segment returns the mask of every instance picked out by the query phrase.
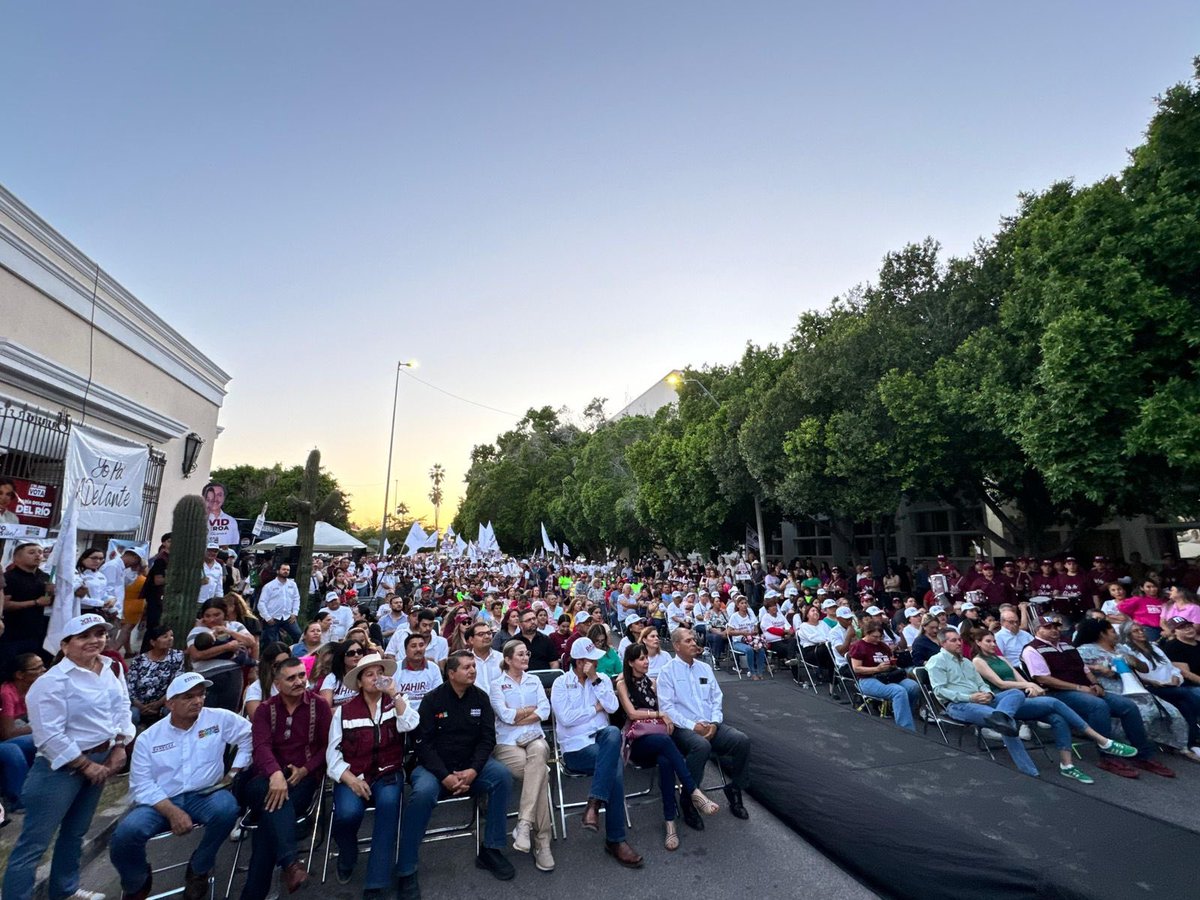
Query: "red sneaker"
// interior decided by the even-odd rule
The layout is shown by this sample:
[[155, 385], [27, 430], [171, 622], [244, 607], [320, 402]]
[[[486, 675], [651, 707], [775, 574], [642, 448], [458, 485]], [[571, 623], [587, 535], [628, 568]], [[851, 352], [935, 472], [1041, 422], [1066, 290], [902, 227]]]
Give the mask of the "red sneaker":
[[1175, 778], [1176, 774], [1174, 771], [1153, 759], [1133, 758], [1132, 765], [1138, 768], [1166, 778]]
[[1138, 777], [1138, 771], [1134, 768], [1124, 762], [1114, 758], [1104, 757], [1097, 762], [1097, 767], [1115, 775], [1122, 777], [1134, 779]]

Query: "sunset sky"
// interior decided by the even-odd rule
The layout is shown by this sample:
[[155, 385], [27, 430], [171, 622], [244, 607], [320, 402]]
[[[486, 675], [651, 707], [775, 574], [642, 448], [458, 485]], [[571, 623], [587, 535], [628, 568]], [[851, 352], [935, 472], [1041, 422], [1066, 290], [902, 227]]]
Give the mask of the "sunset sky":
[[456, 506], [472, 445], [493, 440], [531, 406], [582, 408], [597, 395], [612, 413], [676, 366], [733, 362], [746, 344], [786, 340], [797, 316], [874, 275], [885, 252], [931, 235], [959, 254], [1016, 208], [1016, 195], [1070, 176], [1084, 183], [1119, 171], [1152, 115], [1154, 95], [1189, 76], [1200, 30], [1200, 3], [845, 3], [515, 2], [4, 3], [0, 73], [0, 181], [231, 374], [215, 464], [301, 464], [312, 446], [351, 495], [356, 522], [379, 522], [396, 361], [417, 358], [416, 377], [481, 405], [470, 405], [402, 375], [393, 473], [401, 499], [432, 522], [427, 471], [437, 462], [447, 469], [445, 523]]

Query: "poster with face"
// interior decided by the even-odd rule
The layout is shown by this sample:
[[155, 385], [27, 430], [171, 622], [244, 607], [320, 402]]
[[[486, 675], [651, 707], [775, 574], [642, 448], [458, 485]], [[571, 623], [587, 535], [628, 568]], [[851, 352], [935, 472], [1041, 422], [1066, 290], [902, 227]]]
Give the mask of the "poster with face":
[[20, 524], [38, 526], [44, 528], [50, 527], [54, 505], [57, 495], [58, 486], [24, 479], [0, 476], [0, 524]]
[[226, 488], [222, 483], [210, 482], [204, 488], [202, 493], [206, 506], [208, 518], [208, 541], [223, 546], [235, 548], [239, 546], [240, 536], [237, 520], [222, 510], [226, 499]]

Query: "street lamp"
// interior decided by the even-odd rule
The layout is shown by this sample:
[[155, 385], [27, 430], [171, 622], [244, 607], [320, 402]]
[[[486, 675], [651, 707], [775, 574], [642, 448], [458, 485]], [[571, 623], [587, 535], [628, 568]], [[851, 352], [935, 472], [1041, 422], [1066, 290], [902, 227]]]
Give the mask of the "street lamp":
[[[720, 403], [703, 382], [697, 379], [687, 377], [685, 373], [680, 370], [674, 370], [666, 376], [665, 381], [678, 389], [682, 384], [693, 384], [697, 386], [719, 407]], [[766, 546], [765, 541], [760, 492], [756, 489], [753, 495], [757, 533], [759, 545], [759, 558], [765, 563]]]
[[385, 480], [385, 495], [383, 505], [383, 515], [379, 539], [379, 552], [382, 557], [386, 539], [386, 526], [388, 515], [388, 507], [389, 499], [388, 490], [391, 480], [391, 470], [393, 451], [395, 423], [398, 398], [398, 388], [401, 368], [416, 368], [417, 363], [414, 359], [407, 361], [399, 361], [396, 368], [393, 401], [393, 407], [389, 437], [389, 446], [387, 456], [387, 474]]

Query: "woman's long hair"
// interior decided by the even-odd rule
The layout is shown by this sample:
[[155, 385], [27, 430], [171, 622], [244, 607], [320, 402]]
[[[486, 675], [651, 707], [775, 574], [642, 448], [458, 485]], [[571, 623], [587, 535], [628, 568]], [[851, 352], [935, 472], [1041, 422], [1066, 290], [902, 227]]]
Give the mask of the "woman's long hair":
[[639, 642], [635, 642], [630, 644], [626, 649], [623, 659], [622, 668], [622, 678], [625, 684], [627, 690], [635, 681], [636, 677], [632, 668], [632, 663], [644, 656], [648, 657], [649, 653], [648, 648], [643, 644]]
[[275, 660], [281, 654], [287, 654], [291, 657], [291, 646], [281, 641], [267, 643], [265, 648], [261, 649], [257, 676], [262, 692], [261, 696], [264, 701], [271, 696], [270, 692], [273, 684], [276, 667]]

